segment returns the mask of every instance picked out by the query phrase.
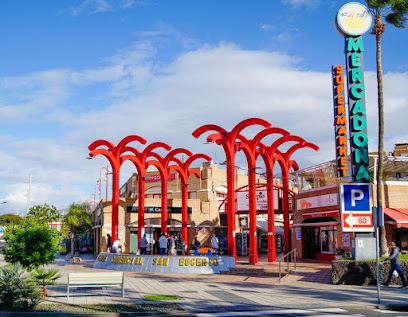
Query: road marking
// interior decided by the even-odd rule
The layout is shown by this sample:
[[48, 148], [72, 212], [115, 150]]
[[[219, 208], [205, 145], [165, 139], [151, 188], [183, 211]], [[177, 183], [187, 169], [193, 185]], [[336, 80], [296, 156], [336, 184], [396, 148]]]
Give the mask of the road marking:
[[338, 308], [325, 308], [321, 309], [295, 309], [273, 310], [253, 311], [231, 312], [207, 313], [200, 313], [195, 315], [198, 317], [220, 317], [243, 316], [295, 316], [297, 315], [302, 316], [309, 315], [307, 316], [331, 317], [335, 314], [340, 316], [359, 317], [364, 317], [364, 315], [358, 314], [349, 314], [346, 310]]

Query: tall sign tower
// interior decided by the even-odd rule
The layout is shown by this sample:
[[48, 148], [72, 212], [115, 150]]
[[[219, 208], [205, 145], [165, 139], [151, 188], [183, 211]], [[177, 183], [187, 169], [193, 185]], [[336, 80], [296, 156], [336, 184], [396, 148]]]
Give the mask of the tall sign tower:
[[365, 95], [365, 87], [363, 71], [363, 56], [364, 48], [362, 35], [369, 30], [372, 24], [372, 17], [366, 6], [356, 2], [350, 2], [341, 7], [336, 16], [336, 26], [338, 31], [345, 39], [345, 48], [347, 72], [348, 107], [349, 119], [349, 128], [351, 157], [353, 182], [370, 183], [369, 170], [368, 144], [366, 114]]

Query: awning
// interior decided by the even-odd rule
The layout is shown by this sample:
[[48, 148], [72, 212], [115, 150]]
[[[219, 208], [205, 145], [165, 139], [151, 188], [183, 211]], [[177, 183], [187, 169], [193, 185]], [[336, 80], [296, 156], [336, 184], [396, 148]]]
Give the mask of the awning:
[[306, 219], [301, 223], [293, 224], [293, 227], [321, 227], [332, 226], [336, 226], [340, 223], [331, 217], [319, 217], [317, 218], [310, 218]]
[[303, 212], [302, 215], [305, 218], [312, 218], [323, 217], [327, 217], [340, 216], [340, 211], [338, 210], [328, 210], [328, 211], [310, 212]]
[[[266, 232], [268, 232], [268, 223], [267, 219], [261, 218], [257, 218], [256, 222], [258, 228]], [[275, 235], [282, 235], [284, 234], [283, 223], [275, 222]]]
[[408, 209], [396, 208], [384, 208], [384, 213], [388, 216], [394, 220], [392, 221], [388, 221], [387, 223], [394, 225], [396, 225], [398, 229], [399, 228], [403, 227], [408, 228]]
[[215, 192], [221, 194], [227, 194], [227, 187], [223, 186], [219, 186], [215, 188]]

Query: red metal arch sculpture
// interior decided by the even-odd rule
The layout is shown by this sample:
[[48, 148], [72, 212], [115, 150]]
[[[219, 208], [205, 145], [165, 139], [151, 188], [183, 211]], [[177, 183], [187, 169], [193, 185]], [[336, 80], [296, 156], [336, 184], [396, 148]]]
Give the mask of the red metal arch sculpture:
[[[128, 149], [127, 144], [134, 141], [144, 144], [147, 142], [144, 138], [135, 135], [131, 135], [124, 138], [119, 142], [117, 146], [110, 142], [105, 140], [98, 140], [93, 142], [88, 148], [90, 151], [89, 156], [92, 158], [98, 155], [102, 155], [106, 157], [111, 164], [112, 172], [112, 233], [112, 241], [118, 240], [118, 223], [119, 201], [119, 175], [121, 164], [120, 156]], [[105, 146], [109, 149], [96, 149], [101, 146]]]
[[[290, 158], [294, 152], [302, 148], [310, 148], [318, 152], [319, 147], [312, 143], [307, 142], [302, 138], [295, 136], [293, 136], [290, 141], [297, 141], [298, 143], [290, 147], [286, 152], [282, 152], [277, 149], [275, 151], [274, 160], [280, 164], [282, 175], [282, 182], [285, 193], [289, 190], [289, 173], [290, 167], [298, 167], [297, 163]], [[290, 244], [289, 238], [290, 234], [289, 221], [289, 203], [287, 195], [283, 194], [283, 203], [284, 231], [285, 240], [284, 243], [286, 254], [289, 250]]]
[[169, 165], [168, 170], [169, 174], [171, 170], [177, 171], [180, 177], [181, 181], [182, 205], [182, 237], [184, 241], [188, 241], [187, 223], [188, 217], [188, 207], [187, 202], [188, 196], [187, 185], [188, 179], [190, 175], [195, 175], [197, 178], [202, 177], [200, 171], [194, 168], [188, 169], [192, 162], [198, 159], [204, 159], [211, 162], [211, 157], [204, 154], [194, 154], [188, 158], [185, 162], [183, 162], [177, 158], [174, 157], [170, 160], [173, 161], [178, 165]]
[[169, 163], [176, 155], [181, 154], [185, 154], [190, 157], [193, 154], [189, 150], [181, 148], [171, 150], [163, 159], [159, 154], [153, 155], [158, 159], [156, 160], [147, 161], [146, 168], [150, 166], [155, 166], [159, 172], [161, 179], [161, 193], [162, 191], [161, 200], [161, 232], [167, 234], [168, 210], [167, 212], [168, 205], [167, 201], [168, 181], [168, 171]]
[[234, 180], [236, 141], [238, 136], [242, 130], [252, 125], [260, 125], [266, 128], [270, 128], [270, 123], [262, 119], [256, 118], [250, 118], [239, 123], [229, 132], [219, 126], [211, 124], [202, 126], [196, 129], [192, 134], [195, 138], [197, 138], [206, 132], [213, 131], [219, 132], [207, 138], [207, 142], [215, 142], [223, 147], [226, 156], [227, 188], [228, 205], [227, 206], [228, 228], [228, 254], [235, 257], [236, 261], [235, 225], [235, 187]]
[[149, 144], [141, 153], [135, 149], [131, 148], [127, 149], [135, 155], [125, 155], [121, 157], [121, 165], [125, 160], [130, 160], [135, 166], [137, 170], [138, 174], [138, 230], [139, 238], [143, 236], [145, 232], [144, 223], [145, 199], [145, 184], [146, 168], [147, 158], [152, 156], [156, 158], [156, 154], [152, 151], [158, 148], [163, 148], [168, 151], [172, 148], [168, 144], [161, 142], [156, 142]]
[[[260, 131], [251, 141], [241, 135], [237, 137], [240, 142], [236, 142], [237, 150], [242, 150], [246, 156], [248, 167], [249, 200], [249, 264], [256, 264], [258, 261], [256, 227], [256, 186], [255, 188], [256, 176], [255, 169], [257, 154], [257, 149], [260, 144], [262, 139], [268, 135], [275, 134], [279, 134], [284, 137], [290, 134], [286, 130], [274, 127]], [[268, 212], [268, 227], [271, 222], [273, 227], [274, 222], [273, 208], [272, 208], [271, 219]]]

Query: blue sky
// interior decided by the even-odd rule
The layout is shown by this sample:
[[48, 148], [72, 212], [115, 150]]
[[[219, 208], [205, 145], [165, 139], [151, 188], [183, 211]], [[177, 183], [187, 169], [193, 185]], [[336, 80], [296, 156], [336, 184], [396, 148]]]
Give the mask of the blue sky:
[[[335, 31], [333, 24], [335, 13], [346, 1], [301, 0], [215, 1], [138, 1], [134, 0], [20, 1], [0, 1], [0, 37], [3, 42], [0, 63], [0, 158], [3, 164], [0, 168], [0, 198], [8, 202], [0, 206], [0, 212], [25, 211], [28, 174], [32, 175], [31, 203], [48, 203], [64, 209], [72, 201], [89, 200], [101, 168], [107, 162], [102, 158], [86, 161], [88, 144], [101, 137], [116, 143], [126, 135], [135, 134], [145, 137], [149, 142], [164, 141], [175, 147], [185, 147], [195, 152], [205, 152], [221, 163], [225, 158], [216, 146], [203, 146], [202, 141], [191, 138], [191, 131], [204, 123], [214, 123], [229, 129], [247, 117], [261, 117], [320, 146], [320, 153], [305, 153], [297, 158], [302, 168], [334, 158], [330, 67], [344, 62], [344, 40]], [[407, 31], [388, 26], [383, 37], [383, 61], [386, 109], [386, 150], [392, 151], [394, 142], [408, 142], [404, 129], [406, 125], [408, 96]], [[370, 150], [375, 151], [376, 128], [375, 38], [368, 33], [364, 37], [364, 62], [367, 97]], [[124, 166], [121, 178], [124, 182], [131, 172], [130, 166]]]

